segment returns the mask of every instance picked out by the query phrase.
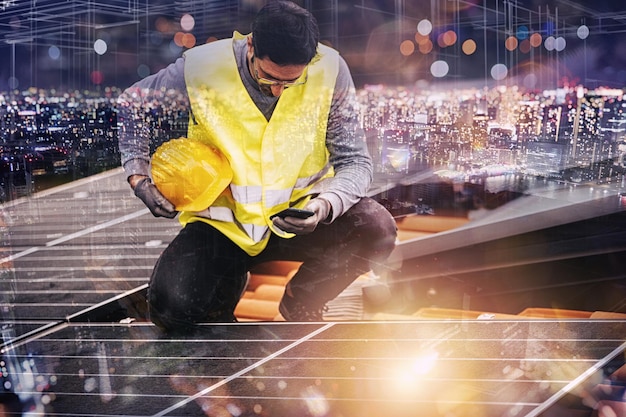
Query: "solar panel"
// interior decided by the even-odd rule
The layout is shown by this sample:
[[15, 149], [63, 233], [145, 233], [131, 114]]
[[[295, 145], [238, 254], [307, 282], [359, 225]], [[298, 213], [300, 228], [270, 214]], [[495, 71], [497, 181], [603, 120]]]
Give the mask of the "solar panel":
[[134, 290], [147, 283], [157, 257], [180, 227], [176, 220], [162, 220], [156, 223], [153, 217], [129, 190], [120, 169], [108, 173], [71, 183], [40, 194], [35, 198], [19, 200], [4, 206], [2, 212], [6, 225], [8, 240], [2, 245], [10, 249], [0, 253], [0, 272], [3, 276], [0, 286], [0, 305], [4, 319], [59, 321], [107, 300]]
[[624, 354], [626, 331], [623, 321], [484, 320], [462, 321], [450, 320], [409, 322], [259, 323], [202, 326], [192, 335], [184, 337], [167, 337], [150, 324], [64, 324], [54, 331], [5, 350], [5, 361], [13, 373], [27, 365], [32, 375], [30, 379], [23, 368], [19, 392], [50, 415], [110, 416], [253, 415], [290, 416], [416, 416], [537, 416], [546, 411], [572, 410], [571, 405], [560, 403], [567, 394], [582, 398], [599, 382], [608, 379], [609, 364]]
[[2, 372], [5, 391], [17, 393], [26, 410], [35, 415], [66, 416], [143, 416], [222, 415], [315, 416], [514, 416], [589, 415], [601, 399], [623, 403], [623, 389], [610, 376], [624, 364], [626, 329], [625, 320], [553, 320], [530, 318], [495, 320], [464, 320], [423, 318], [409, 321], [300, 323], [262, 322], [202, 325], [190, 336], [167, 336], [145, 320], [144, 299], [149, 275], [156, 258], [179, 228], [176, 220], [154, 219], [128, 190], [119, 170], [42, 194], [33, 199], [19, 200], [2, 207], [9, 242], [2, 251]]

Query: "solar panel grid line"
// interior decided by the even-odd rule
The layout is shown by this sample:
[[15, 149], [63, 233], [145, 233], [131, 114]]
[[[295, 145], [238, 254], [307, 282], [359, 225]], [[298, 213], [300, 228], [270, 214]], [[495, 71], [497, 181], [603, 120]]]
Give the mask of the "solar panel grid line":
[[[13, 282], [20, 283], [29, 283], [33, 284], [42, 283], [55, 283], [76, 281], [77, 277], [92, 282], [96, 282], [103, 279], [102, 274], [97, 273], [106, 273], [112, 282], [117, 281], [122, 281], [126, 277], [132, 281], [149, 276], [152, 269], [150, 266], [123, 266], [111, 268], [104, 265], [100, 268], [95, 267], [91, 268], [79, 268], [68, 264], [63, 270], [63, 267], [53, 268], [48, 269], [44, 268], [27, 268], [13, 270], [18, 274]], [[130, 272], [122, 276], [116, 276], [108, 273], [123, 271]], [[137, 273], [145, 270], [148, 273], [140, 274]]]
[[[146, 274], [128, 275], [122, 277], [116, 276], [96, 276], [89, 274], [76, 274], [73, 270], [71, 274], [47, 276], [43, 278], [36, 276], [29, 278], [17, 278], [11, 281], [13, 285], [20, 285], [32, 284], [32, 289], [37, 289], [41, 290], [43, 285], [50, 286], [63, 283], [70, 283], [85, 287], [91, 284], [122, 283], [141, 283], [149, 281], [149, 273]], [[5, 288], [4, 282], [0, 282], [0, 288]]]
[[[36, 278], [17, 278], [13, 281], [16, 283], [24, 282], [25, 283], [45, 283], [56, 282], [54, 283], [63, 282], [74, 282], [77, 280], [72, 277], [62, 277], [54, 276], [56, 277]], [[104, 278], [100, 277], [84, 277], [91, 282], [144, 282], [148, 280], [150, 276], [146, 276], [142, 277], [133, 277], [129, 278], [121, 277], [108, 277]]]
[[[87, 208], [95, 208], [94, 213], [99, 215], [104, 210], [115, 212], [134, 207], [139, 207], [134, 200], [134, 196], [130, 193], [120, 193], [120, 190], [103, 188], [96, 190], [87, 190], [71, 192], [64, 192], [55, 187], [51, 189], [54, 194], [48, 194], [45, 199], [47, 211], [40, 210], [35, 212], [42, 217], [54, 217], [59, 216], [57, 209], [62, 208], [73, 211], [82, 212]], [[41, 200], [42, 197], [37, 193], [38, 198], [33, 196], [33, 200], [23, 200], [12, 207], [21, 206], [36, 208], [37, 204], [32, 204], [37, 200]], [[92, 199], [93, 196], [98, 196], [100, 199]]]
[[[442, 400], [439, 404], [458, 405], [488, 405], [511, 406], [517, 405], [530, 406], [536, 406], [540, 404], [536, 402], [516, 402], [494, 401], [464, 401]], [[302, 396], [278, 396], [266, 397], [262, 395], [248, 396], [214, 396], [212, 395], [205, 398], [218, 398], [232, 400], [269, 400], [277, 402], [292, 400], [302, 401]], [[352, 398], [335, 398], [330, 401], [339, 402], [382, 403], [388, 402], [388, 400], [381, 398], [363, 398], [356, 397]], [[427, 400], [415, 399], [400, 399], [395, 402], [417, 405], [431, 403]]]
[[[92, 303], [79, 303], [75, 302], [63, 303], [45, 303], [4, 303], [0, 304], [0, 306], [4, 307], [15, 308], [20, 306], [37, 307], [85, 307], [92, 306]], [[26, 320], [32, 320], [32, 318], [26, 318]]]
[[[57, 245], [64, 242], [84, 236], [91, 233], [92, 236], [101, 237], [111, 237], [111, 234], [99, 234], [83, 230], [72, 235], [67, 235], [40, 245], [33, 246], [0, 259], [0, 265], [11, 262], [18, 259]], [[34, 236], [27, 236], [20, 239], [13, 238], [11, 243], [13, 247], [17, 246], [17, 240], [24, 240], [31, 241]], [[153, 231], [155, 232], [143, 234], [146, 236], [152, 236], [154, 235], [161, 238], [167, 237], [168, 234], [159, 233], [158, 231]], [[122, 238], [127, 238], [128, 234], [121, 233], [115, 236]], [[157, 247], [163, 247], [160, 243]], [[136, 249], [136, 245], [131, 248]]]
[[[129, 249], [137, 250], [137, 244], [121, 243], [117, 244], [89, 245], [69, 244], [60, 246], [50, 247], [41, 248], [40, 250], [43, 252], [67, 251], [71, 253], [78, 250], [85, 251], [90, 251], [99, 253], [108, 250], [131, 250]], [[163, 243], [159, 243], [155, 246], [145, 246], [148, 248], [163, 248], [167, 246]], [[128, 254], [128, 252], [123, 252], [128, 256], [139, 256], [137, 255]]]
[[67, 327], [68, 323], [64, 321], [54, 321], [54, 320], [46, 324], [29, 332], [8, 340], [4, 340], [0, 346], [0, 355], [6, 355], [8, 354], [15, 358], [16, 355], [12, 354], [15, 350], [28, 343], [34, 340], [56, 332], [63, 328]]
[[32, 279], [20, 278], [17, 275], [15, 282], [41, 282], [42, 277], [48, 278], [52, 281], [70, 277], [75, 279], [80, 278], [86, 279], [91, 276], [95, 276], [98, 272], [114, 278], [111, 274], [117, 271], [125, 271], [128, 278], [135, 278], [138, 276], [144, 276], [144, 274], [139, 274], [143, 271], [148, 271], [147, 276], [153, 267], [143, 265], [135, 266], [132, 265], [126, 266], [113, 267], [105, 265], [80, 268], [72, 265], [68, 265], [64, 267], [46, 268], [34, 268], [16, 269], [13, 272], [22, 274]]
[[[19, 296], [16, 300], [0, 303], [0, 307], [19, 317], [28, 318], [36, 318], [38, 314], [53, 320], [62, 321], [80, 320], [81, 317], [85, 319], [93, 319], [97, 317], [95, 312], [102, 310], [102, 315], [107, 311], [113, 311], [120, 308], [120, 300], [129, 299], [139, 293], [143, 292], [147, 287], [147, 277], [139, 282], [137, 287], [129, 289], [128, 286], [123, 287], [103, 288], [93, 287], [94, 283], [101, 282], [105, 284], [116, 283], [111, 280], [92, 281], [76, 280], [68, 280], [74, 287], [57, 290], [46, 289], [37, 291], [32, 290], [13, 289], [7, 292], [0, 292], [8, 297], [12, 297], [16, 291]], [[28, 298], [45, 298], [47, 302], [31, 302]], [[132, 309], [128, 313], [143, 316], [146, 314]], [[117, 282], [128, 284], [134, 280], [121, 279]], [[66, 302], [68, 292], [72, 296], [71, 300]], [[79, 289], [79, 287], [89, 285], [89, 289]], [[102, 301], [102, 295], [111, 295], [107, 298]], [[45, 312], [56, 311], [56, 315]], [[82, 295], [82, 301], [77, 297]]]
[[[128, 230], [109, 232], [102, 234], [104, 232], [94, 232], [80, 233], [85, 229], [77, 229], [75, 236], [68, 236], [66, 232], [72, 228], [59, 225], [59, 229], [64, 231], [65, 233], [49, 233], [45, 234], [23, 233], [18, 235], [19, 230], [14, 230], [15, 235], [12, 239], [13, 243], [17, 244], [21, 242], [31, 242], [36, 241], [44, 242], [40, 245], [47, 245], [63, 243], [63, 241], [55, 242], [60, 239], [65, 239], [69, 240], [84, 236], [88, 234], [99, 237], [115, 237], [128, 238]], [[142, 231], [140, 226], [132, 226], [134, 230], [141, 231], [137, 234], [140, 236], [151, 236], [156, 235], [166, 237], [171, 234], [171, 232], [160, 230], [153, 230], [149, 228]], [[124, 242], [124, 240], [119, 241]]]
[[[512, 382], [508, 379], [502, 378], [455, 378], [453, 377], [445, 378], [423, 377], [422, 382], [448, 382], [452, 383], [475, 382], [484, 382], [495, 383]], [[169, 378], [186, 378], [186, 375], [177, 375], [148, 373], [115, 373], [114, 378], [142, 378], [155, 379], [168, 377]], [[277, 376], [255, 375], [254, 380], [280, 381], [283, 380], [298, 380], [317, 381], [323, 379], [318, 376], [293, 376], [285, 375]], [[392, 377], [386, 377], [368, 376], [357, 378], [361, 381], [370, 381], [391, 382], [397, 380]], [[55, 373], [38, 372], [41, 377], [72, 377], [77, 375], [72, 373], [54, 372]], [[201, 375], [194, 376], [197, 380], [220, 378], [225, 378], [231, 375], [223, 372], [223, 374]], [[516, 381], [517, 384], [535, 384], [546, 383], [545, 379], [525, 379]], [[549, 381], [552, 384], [565, 386], [572, 381], [568, 379], [554, 379]], [[346, 376], [334, 375], [325, 379], [352, 381], [356, 378]], [[47, 355], [38, 355], [37, 358], [42, 359], [58, 359], [62, 358], [69, 359], [69, 356]], [[80, 377], [99, 376], [99, 373], [82, 372]], [[14, 356], [22, 360], [27, 357]], [[132, 356], [128, 359], [135, 359]], [[233, 359], [231, 358], [221, 358], [224, 359]]]
[[30, 255], [31, 254], [37, 252], [40, 248], [36, 247], [32, 247], [27, 249], [0, 259], [0, 265], [4, 264], [9, 263], [24, 256]]
[[94, 243], [90, 245], [60, 245], [56, 247], [40, 247], [37, 256], [32, 256], [30, 259], [52, 260], [62, 258], [70, 260], [81, 258], [84, 259], [96, 259], [103, 258], [124, 260], [125, 259], [137, 259], [157, 257], [166, 245], [168, 241], [160, 240], [149, 240], [143, 243], [139, 242], [135, 245], [131, 245], [115, 243]]
[[[94, 232], [87, 235], [78, 236], [72, 237], [72, 239], [83, 238], [83, 239], [88, 238], [92, 240], [95, 239], [105, 239], [107, 243], [118, 242], [122, 242], [126, 239], [128, 239], [128, 230], [124, 230], [126, 231], [114, 232], [109, 231], [105, 232]], [[149, 230], [149, 229], [137, 236], [150, 237], [151, 239], [158, 238], [166, 238], [172, 235], [171, 233], [164, 233], [163, 231], [155, 230]]]
[[[115, 233], [99, 232], [74, 239], [74, 243], [83, 244], [93, 243], [94, 248], [107, 245], [111, 246], [115, 246], [129, 239], [132, 234], [129, 229], [126, 234], [122, 233]], [[152, 248], [157, 249], [162, 248], [163, 243], [169, 243], [169, 239], [174, 235], [164, 232], [155, 231], [136, 236], [137, 245], [131, 250], [138, 251], [144, 248], [150, 249]], [[47, 249], [43, 241], [34, 241], [23, 236], [21, 239], [14, 239], [12, 243], [12, 251], [14, 256], [26, 250], [19, 250], [22, 248], [37, 248], [34, 250], [30, 250], [24, 254], [20, 254], [17, 258]], [[157, 243], [153, 243], [158, 240], [162, 242]], [[60, 245], [63, 251], [64, 245]]]
[[[55, 287], [60, 284], [66, 292], [70, 290], [76, 289], [76, 291], [95, 291], [116, 290], [120, 292], [126, 291], [130, 288], [134, 288], [148, 282], [149, 277], [144, 277], [128, 279], [118, 278], [100, 278], [80, 277], [72, 279], [64, 279], [44, 281], [34, 280], [35, 281], [26, 280], [16, 281], [14, 285], [18, 286], [12, 294], [4, 284], [0, 285], [0, 293], [7, 296], [14, 295], [16, 291], [25, 294], [46, 294], [48, 289]], [[57, 290], [53, 289], [49, 292], [53, 295], [55, 291], [64, 291], [61, 289]], [[129, 284], [128, 288], [119, 284]], [[28, 284], [27, 290], [21, 290], [21, 288], [25, 288]]]
[[[269, 403], [298, 402], [302, 402], [302, 396], [298, 395], [288, 396], [276, 396], [250, 395], [246, 396], [242, 395], [207, 395], [196, 396], [193, 401], [201, 399], [216, 400], [226, 400], [230, 402], [245, 401], [255, 401]], [[439, 406], [496, 406], [512, 408], [513, 407], [525, 407], [530, 408], [539, 406], [541, 403], [520, 401], [518, 402], [496, 401], [485, 401], [439, 400]], [[384, 398], [363, 398], [355, 397], [353, 398], [334, 398], [329, 402], [336, 403], [358, 403], [362, 406], [371, 403], [383, 405], [389, 402]], [[138, 398], [151, 401], [164, 399], [161, 394], [134, 394], [116, 393], [115, 395], [120, 398]], [[428, 400], [416, 399], [399, 399], [395, 401], [395, 405], [410, 405], [414, 406], [427, 405], [432, 402]], [[128, 414], [110, 413], [106, 414], [98, 413], [99, 414], [81, 412], [79, 416], [86, 417], [91, 417], [102, 416], [100, 417], [121, 416], [128, 417], [132, 416], [145, 417], [147, 414]], [[79, 401], [87, 397], [102, 397], [101, 393], [83, 393], [72, 395], [72, 400]], [[172, 399], [181, 399], [181, 403], [186, 401], [189, 397], [183, 394], [172, 394], [167, 398]], [[50, 413], [49, 416], [75, 416], [78, 414], [68, 413]], [[167, 414], [155, 414], [151, 416], [166, 416], [174, 417], [179, 414], [171, 414], [174, 410], [169, 410]], [[215, 389], [220, 388], [222, 385], [215, 384], [209, 388]], [[23, 393], [37, 396], [37, 391]], [[186, 413], [180, 415], [190, 415]]]
[[134, 295], [143, 293], [147, 288], [149, 284], [145, 283], [137, 287], [122, 292], [118, 290], [115, 296], [113, 297], [94, 304], [83, 310], [77, 312], [68, 316], [67, 317], [68, 322], [79, 319], [79, 317], [87, 315], [89, 312], [96, 311], [102, 307], [113, 304], [117, 301], [121, 300]]
[[[101, 289], [96, 288], [84, 290], [72, 289], [72, 294], [116, 294], [120, 292], [119, 290], [115, 289]], [[68, 292], [67, 288], [60, 290], [19, 290], [20, 294], [28, 295], [37, 294], [49, 295], [60, 294], [66, 295]], [[0, 295], [9, 295], [13, 293], [10, 291], [0, 291]]]
[[[16, 272], [52, 272], [75, 271], [83, 271], [87, 272], [96, 270], [101, 271], [134, 270], [139, 270], [152, 269], [154, 265], [97, 265], [93, 266], [89, 265], [79, 266], [71, 266], [48, 267], [17, 267], [13, 269]], [[64, 261], [66, 259], [62, 258], [60, 260]]]
[[[495, 337], [456, 337], [452, 340], [462, 342], [478, 340], [492, 342], [513, 343], [517, 342], [522, 343], [547, 342], [596, 342], [600, 341], [623, 342], [622, 338], [603, 338], [599, 340], [596, 338], [581, 338], [571, 337], [567, 338], [563, 337], [559, 338], [521, 338], [507, 337], [506, 339]], [[326, 338], [323, 340], [313, 340], [309, 343], [340, 342], [374, 342], [378, 343], [431, 342], [442, 342], [442, 337], [430, 336], [432, 337], [417, 337], [387, 338], [370, 337], [364, 338], [355, 337], [337, 338]], [[424, 320], [420, 319], [413, 321], [385, 321], [385, 323], [396, 325], [400, 325], [404, 324], [408, 326], [415, 325], [440, 324], [459, 323], [459, 320], [449, 320], [445, 319], [437, 320]], [[548, 323], [562, 322], [561, 320], [548, 319], [544, 320], [533, 320], [533, 323], [538, 323], [542, 321]], [[502, 324], [506, 322], [518, 324], [522, 320], [497, 320], [498, 324]], [[341, 321], [341, 324], [348, 324], [367, 323], [367, 321]], [[594, 320], [567, 320], [568, 322], [572, 321], [585, 322], [593, 322]], [[485, 322], [485, 320], [462, 320], [470, 322]], [[595, 320], [600, 323], [604, 323], [611, 320], [601, 319], [603, 320]], [[371, 322], [372, 325], [382, 323], [380, 322]], [[615, 320], [620, 324], [624, 320]], [[265, 325], [270, 323], [262, 323]], [[240, 323], [243, 325], [247, 323]], [[256, 325], [257, 323], [251, 324]]]
[[[394, 356], [393, 358], [385, 357], [356, 356], [352, 357], [348, 356], [333, 357], [314, 356], [301, 356], [289, 357], [289, 361], [314, 360], [322, 362], [330, 362], [340, 360], [366, 360], [372, 362], [388, 362], [391, 360], [401, 362], [405, 362], [415, 358], [414, 356]], [[443, 362], [494, 362], [513, 361], [520, 360], [521, 357], [494, 357], [488, 358], [472, 356], [461, 356], [452, 358], [437, 358]], [[524, 358], [526, 363], [538, 363], [542, 362], [549, 363], [557, 363], [559, 362], [573, 364], [595, 364], [597, 360], [593, 359], [559, 358], [552, 357], [550, 358]], [[489, 340], [481, 340], [481, 342], [489, 342]], [[467, 341], [460, 341], [460, 343], [467, 343]]]
[[[52, 309], [57, 309], [60, 307], [72, 307], [70, 308], [84, 307], [84, 309], [76, 313], [59, 318], [54, 321], [60, 321], [64, 323], [68, 323], [74, 319], [87, 314], [91, 311], [96, 310], [101, 307], [115, 302], [134, 293], [142, 291], [147, 288], [147, 284], [145, 284], [129, 291], [124, 291], [120, 293], [121, 290], [113, 291], [114, 296], [101, 302], [92, 303], [78, 303], [74, 301], [67, 303], [26, 303], [22, 302], [16, 303], [0, 303], [0, 307], [10, 311], [20, 307], [44, 308], [48, 307]], [[19, 335], [15, 338], [11, 338], [8, 340], [4, 340], [3, 346], [14, 343], [18, 340], [25, 340], [25, 341], [47, 335], [51, 324], [47, 323], [38, 328], [31, 331], [24, 335]], [[103, 291], [94, 291], [93, 289], [86, 292], [91, 295], [95, 293], [99, 294], [108, 293]], [[27, 291], [20, 291], [21, 294], [30, 293]], [[73, 293], [81, 293], [81, 291], [73, 290]], [[51, 291], [46, 291], [45, 294], [49, 295]], [[57, 327], [53, 322], [52, 327]]]
[[[298, 395], [288, 396], [283, 396], [243, 395], [210, 395], [206, 394], [193, 399], [203, 398], [235, 400], [252, 400], [265, 401], [269, 400], [277, 402], [288, 400], [296, 400], [301, 401], [302, 397]], [[511, 406], [515, 405], [534, 406], [541, 404], [537, 402], [526, 402], [522, 401], [518, 402], [496, 401], [481, 401], [441, 400], [440, 404], [446, 404], [465, 405], [469, 404], [476, 405], [490, 405]], [[354, 397], [352, 398], [335, 398], [330, 401], [337, 402], [370, 402], [385, 403], [389, 400], [382, 398], [364, 398]], [[159, 394], [132, 394], [116, 393], [116, 396], [123, 397], [132, 398], [153, 399], [163, 397]], [[419, 399], [397, 399], [398, 404], [403, 402], [409, 404], [426, 404], [431, 401]], [[102, 395], [98, 393], [82, 393], [78, 394], [73, 394], [74, 397], [98, 397]], [[183, 394], [171, 394], [169, 398], [178, 398], [187, 399], [188, 397]], [[113, 415], [119, 416], [119, 414], [97, 414], [110, 416]], [[30, 394], [36, 394], [36, 392], [24, 392]], [[62, 415], [54, 413], [52, 415]], [[96, 414], [87, 414], [91, 416]], [[219, 387], [212, 387], [214, 389]], [[81, 413], [81, 416], [85, 414]]]
[[72, 229], [80, 227], [80, 224], [74, 221], [67, 221], [67, 217], [60, 217], [58, 220], [55, 216], [54, 222], [50, 223], [46, 220], [36, 225], [36, 228], [33, 228], [33, 225], [15, 225], [11, 226], [13, 238], [17, 238], [21, 235], [35, 239], [47, 239], [51, 240], [59, 237], [62, 235], [62, 231], [69, 229], [68, 228]]
[[108, 228], [109, 227], [135, 218], [149, 213], [149, 210], [146, 208], [134, 212], [127, 215], [116, 218], [103, 223], [92, 226], [82, 230], [62, 237], [51, 241], [44, 244], [47, 246], [54, 246], [85, 235]]
[[[58, 260], [60, 256], [62, 256], [63, 261], [75, 261], [96, 260], [114, 260], [118, 261], [129, 260], [137, 260], [142, 259], [153, 260], [157, 258], [159, 254], [141, 254], [118, 253], [111, 255], [69, 255], [49, 256], [33, 256], [29, 257], [29, 261], [45, 261]], [[111, 249], [119, 249], [119, 248], [111, 245]], [[128, 248], [136, 249], [136, 246], [129, 246]], [[27, 269], [22, 266], [22, 270]]]

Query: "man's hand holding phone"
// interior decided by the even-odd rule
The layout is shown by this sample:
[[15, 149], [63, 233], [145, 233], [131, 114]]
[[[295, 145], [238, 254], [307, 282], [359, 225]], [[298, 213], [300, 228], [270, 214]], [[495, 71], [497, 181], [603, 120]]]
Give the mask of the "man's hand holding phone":
[[318, 223], [326, 219], [330, 212], [330, 204], [327, 200], [319, 198], [313, 198], [307, 205], [304, 210], [292, 209], [287, 209], [272, 217], [273, 224], [280, 229], [286, 232], [297, 234], [307, 234], [312, 232], [317, 227]]

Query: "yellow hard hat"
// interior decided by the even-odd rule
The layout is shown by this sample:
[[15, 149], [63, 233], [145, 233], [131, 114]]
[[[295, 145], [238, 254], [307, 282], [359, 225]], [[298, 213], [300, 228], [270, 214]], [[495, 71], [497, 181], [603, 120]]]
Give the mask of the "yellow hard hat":
[[166, 142], [158, 147], [151, 159], [151, 169], [152, 177], [157, 188], [179, 211], [201, 211], [207, 209], [230, 183], [233, 175], [232, 170], [227, 159], [215, 148], [199, 141], [186, 138], [178, 138]]

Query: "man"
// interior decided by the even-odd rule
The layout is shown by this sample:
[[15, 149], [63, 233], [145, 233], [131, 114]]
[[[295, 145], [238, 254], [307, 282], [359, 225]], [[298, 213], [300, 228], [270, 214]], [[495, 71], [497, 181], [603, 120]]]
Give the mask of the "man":
[[[122, 161], [130, 186], [155, 216], [175, 217], [177, 210], [157, 189], [149, 177], [149, 139], [138, 109], [165, 91], [179, 90], [189, 102], [191, 113], [187, 137], [212, 144], [227, 157], [233, 171], [233, 181], [209, 209], [210, 215], [182, 211], [179, 218], [184, 227], [159, 258], [151, 277], [148, 294], [151, 321], [166, 329], [186, 328], [198, 322], [235, 321], [234, 309], [245, 288], [248, 271], [257, 264], [272, 260], [295, 260], [304, 262], [287, 286], [278, 311], [289, 321], [322, 321], [324, 306], [358, 277], [386, 259], [394, 247], [396, 235], [395, 221], [382, 206], [365, 196], [372, 179], [372, 166], [362, 131], [359, 126], [355, 89], [346, 63], [334, 50], [320, 44], [317, 23], [308, 11], [290, 2], [274, 1], [262, 8], [254, 19], [251, 34], [245, 36], [236, 32], [232, 38], [192, 48], [166, 69], [137, 83], [122, 95], [119, 108]], [[315, 214], [306, 218], [272, 216], [287, 207], [306, 209]]]

